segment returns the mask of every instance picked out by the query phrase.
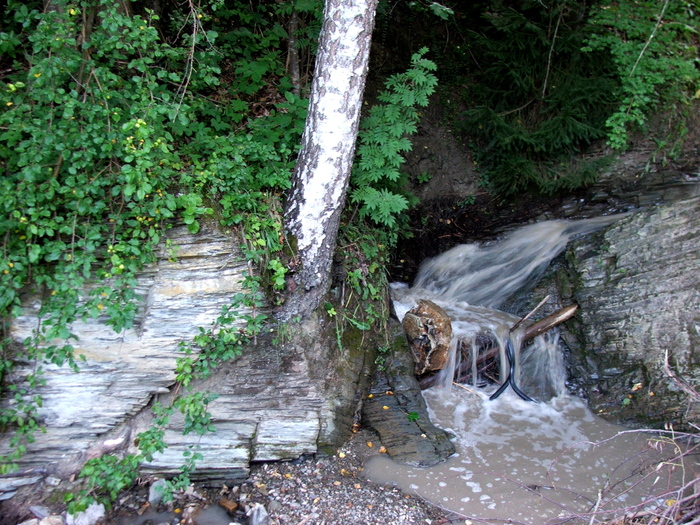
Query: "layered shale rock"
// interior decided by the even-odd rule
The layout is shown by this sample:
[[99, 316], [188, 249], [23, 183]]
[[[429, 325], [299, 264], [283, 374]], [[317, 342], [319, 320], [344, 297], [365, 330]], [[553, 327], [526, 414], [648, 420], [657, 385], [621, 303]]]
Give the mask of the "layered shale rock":
[[[238, 238], [220, 231], [214, 224], [205, 224], [196, 236], [181, 227], [168, 232], [172, 247], [162, 252], [157, 262], [138, 275], [139, 310], [133, 328], [115, 334], [101, 318], [73, 324], [72, 330], [79, 338], [74, 344], [77, 353], [87, 357], [78, 374], [67, 368], [44, 366], [46, 384], [35, 391], [44, 398], [39, 414], [47, 432], [38, 434], [19, 463], [19, 474], [0, 482], [0, 497], [10, 497], [25, 483], [60, 483], [81, 469], [86, 460], [108, 453], [122, 454], [135, 451], [134, 438], [150, 426], [152, 417], [149, 405], [156, 398], [165, 404], [174, 396], [175, 368], [181, 342], [191, 340], [201, 327], [209, 327], [242, 288], [241, 282], [250, 270], [241, 255]], [[358, 384], [370, 380], [361, 374], [366, 362], [361, 346], [338, 349], [335, 323], [314, 314], [308, 320], [277, 327], [273, 333], [262, 334], [235, 362], [222, 367], [208, 380], [195, 387], [219, 395], [208, 407], [216, 431], [203, 436], [182, 433], [183, 421], [174, 416], [165, 438], [170, 447], [143, 467], [146, 473], [158, 475], [176, 474], [183, 463], [183, 452], [199, 452], [204, 458], [198, 462], [194, 478], [203, 478], [214, 484], [245, 480], [251, 462], [291, 459], [323, 450], [331, 451], [349, 433], [355, 408]], [[39, 296], [27, 296], [24, 302], [24, 315], [12, 322], [11, 337], [19, 345], [36, 326]], [[8, 453], [10, 435], [4, 434], [0, 443], [0, 453]], [[21, 383], [23, 371], [21, 367], [13, 380]]]
[[600, 233], [574, 243], [567, 254], [568, 272], [560, 282], [563, 293], [581, 306], [574, 323], [570, 323], [566, 341], [572, 349], [572, 373], [574, 386], [587, 397], [592, 408], [598, 413], [611, 419], [629, 424], [659, 426], [672, 422], [677, 427], [700, 419], [700, 408], [688, 394], [689, 390], [700, 390], [700, 247], [700, 197], [694, 197], [642, 210], [619, 221]]

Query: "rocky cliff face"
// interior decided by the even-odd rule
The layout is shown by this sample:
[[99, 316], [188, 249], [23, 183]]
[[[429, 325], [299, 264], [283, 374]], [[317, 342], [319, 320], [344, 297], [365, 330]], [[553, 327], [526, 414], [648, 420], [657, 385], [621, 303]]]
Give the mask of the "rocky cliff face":
[[[209, 327], [242, 288], [241, 283], [249, 269], [241, 256], [238, 239], [206, 223], [197, 235], [189, 234], [185, 228], [175, 228], [169, 233], [176, 255], [164, 250], [156, 264], [142, 272], [138, 279], [141, 302], [134, 327], [117, 335], [99, 319], [73, 325], [73, 331], [78, 337], [75, 352], [86, 356], [79, 373], [56, 367], [46, 367], [46, 385], [37, 389], [45, 401], [40, 413], [47, 432], [38, 434], [20, 463], [20, 471], [17, 476], [0, 480], [0, 499], [12, 496], [19, 486], [29, 483], [60, 482], [79, 470], [87, 459], [107, 453], [123, 453], [134, 449], [134, 438], [151, 424], [149, 405], [156, 396], [166, 404], [173, 388], [179, 343], [191, 339], [201, 327]], [[182, 422], [175, 417], [165, 437], [170, 447], [143, 468], [145, 472], [159, 475], [177, 473], [185, 451], [195, 446], [203, 456], [195, 474], [214, 483], [246, 479], [250, 462], [290, 459], [336, 445], [350, 429], [358, 383], [363, 380], [364, 361], [359, 349], [337, 349], [335, 324], [314, 315], [309, 320], [285, 325], [286, 334], [266, 333], [235, 362], [221, 368], [210, 379], [196, 387], [219, 395], [209, 406], [216, 432], [200, 436], [194, 434], [182, 435]], [[26, 297], [24, 316], [13, 321], [11, 336], [19, 344], [35, 326], [39, 297]], [[7, 453], [10, 435], [1, 436], [0, 453]]]
[[[630, 215], [599, 233], [574, 243], [567, 253], [567, 270], [558, 276], [565, 301], [576, 301], [581, 307], [565, 338], [572, 351], [571, 365], [574, 385], [586, 396], [595, 412], [610, 419], [633, 425], [661, 426], [671, 422], [677, 427], [699, 419], [700, 407], [689, 399], [688, 387], [700, 390], [700, 200], [698, 196], [650, 207]], [[672, 372], [687, 382], [685, 386], [671, 378], [665, 367], [666, 355]]]

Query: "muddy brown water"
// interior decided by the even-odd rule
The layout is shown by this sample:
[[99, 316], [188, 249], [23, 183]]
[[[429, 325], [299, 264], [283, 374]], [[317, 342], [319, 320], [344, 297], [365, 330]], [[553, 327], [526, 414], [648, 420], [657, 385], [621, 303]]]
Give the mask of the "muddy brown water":
[[582, 400], [564, 394], [544, 403], [525, 402], [510, 391], [493, 401], [488, 400], [488, 392], [469, 391], [454, 387], [450, 389], [431, 389], [424, 393], [430, 409], [433, 422], [455, 434], [457, 454], [441, 465], [423, 469], [398, 464], [385, 457], [373, 457], [365, 467], [366, 476], [375, 482], [393, 484], [409, 494], [417, 495], [472, 522], [485, 523], [519, 523], [535, 525], [562, 523], [578, 516], [572, 523], [596, 523], [633, 510], [643, 512], [670, 505], [680, 497], [674, 488], [696, 480], [699, 472], [697, 465], [683, 464], [676, 459], [680, 449], [665, 436], [643, 431], [632, 431], [609, 423], [591, 413]]
[[[366, 477], [377, 482], [394, 484], [407, 493], [417, 495], [472, 522], [529, 524], [586, 523], [590, 525], [631, 512], [648, 513], [671, 507], [684, 495], [675, 488], [691, 485], [700, 471], [696, 460], [679, 461], [680, 447], [667, 434], [628, 430], [608, 423], [591, 412], [582, 400], [566, 393], [564, 363], [555, 337], [538, 337], [522, 361], [535, 364], [515, 371], [514, 378], [532, 387], [532, 375], [547, 381], [539, 390], [554, 393], [535, 402], [520, 399], [510, 387], [492, 401], [489, 397], [500, 388], [495, 384], [482, 389], [451, 386], [455, 359], [449, 358], [441, 386], [424, 392], [433, 423], [453, 434], [457, 453], [444, 464], [425, 469], [398, 464], [385, 457], [372, 458], [365, 467]], [[578, 221], [546, 221], [517, 229], [497, 243], [461, 245], [422, 263], [413, 287], [395, 286], [393, 290], [394, 308], [399, 318], [421, 299], [430, 298], [443, 308], [452, 319], [453, 338], [469, 343], [480, 333], [489, 333], [502, 346], [510, 339], [519, 362], [520, 340], [512, 329], [518, 318], [496, 310], [510, 298], [536, 281], [554, 257], [561, 253], [572, 238], [590, 233], [618, 219], [621, 215]], [[505, 352], [501, 347], [500, 383], [506, 379]]]

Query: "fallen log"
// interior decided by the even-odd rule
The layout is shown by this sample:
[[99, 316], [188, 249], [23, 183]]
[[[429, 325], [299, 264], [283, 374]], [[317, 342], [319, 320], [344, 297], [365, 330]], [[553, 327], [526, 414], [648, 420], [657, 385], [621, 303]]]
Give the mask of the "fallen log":
[[523, 337], [523, 342], [528, 341], [550, 330], [556, 326], [564, 322], [572, 317], [578, 309], [578, 305], [571, 305], [541, 320], [526, 328]]
[[[571, 305], [539, 321], [524, 329], [522, 340], [523, 343], [528, 342], [538, 336], [543, 334], [572, 317], [578, 309], [578, 305]], [[479, 348], [477, 366], [479, 366], [499, 355], [500, 349], [496, 340], [484, 334], [477, 336], [477, 341]], [[470, 377], [471, 367], [471, 353], [470, 349], [465, 348], [465, 344], [471, 345], [471, 342], [461, 340], [457, 350], [462, 353], [462, 358], [455, 370], [455, 378], [466, 377]], [[419, 378], [419, 383], [422, 390], [432, 387], [438, 382], [438, 374], [433, 374]], [[518, 325], [529, 317], [530, 313], [518, 323], [513, 329], [517, 328]], [[480, 367], [479, 373], [483, 371]]]

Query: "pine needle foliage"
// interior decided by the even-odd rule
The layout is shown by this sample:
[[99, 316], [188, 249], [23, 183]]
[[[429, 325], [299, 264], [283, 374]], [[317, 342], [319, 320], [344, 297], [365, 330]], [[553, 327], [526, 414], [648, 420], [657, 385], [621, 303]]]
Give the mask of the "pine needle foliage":
[[480, 32], [472, 32], [473, 42], [472, 54], [479, 57], [480, 70], [476, 74], [476, 83], [472, 92], [473, 107], [467, 112], [465, 128], [479, 141], [480, 151], [477, 157], [486, 183], [497, 193], [508, 194], [531, 190], [548, 193], [585, 186], [594, 180], [598, 166], [591, 163], [572, 163], [570, 157], [596, 140], [605, 136], [605, 120], [612, 111], [613, 93], [617, 85], [612, 74], [612, 63], [603, 53], [585, 57], [581, 51], [584, 37], [585, 6], [568, 0], [550, 2], [524, 1], [517, 10], [510, 4], [496, 0], [483, 16], [487, 26]]

